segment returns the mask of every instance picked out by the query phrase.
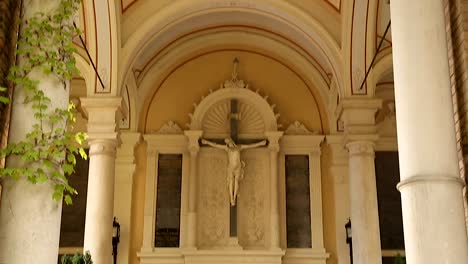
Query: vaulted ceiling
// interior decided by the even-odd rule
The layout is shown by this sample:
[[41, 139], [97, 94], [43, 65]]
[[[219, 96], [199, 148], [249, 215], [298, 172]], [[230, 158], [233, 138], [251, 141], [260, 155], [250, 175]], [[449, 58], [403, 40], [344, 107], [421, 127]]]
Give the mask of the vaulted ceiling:
[[[144, 107], [144, 100], [151, 95], [154, 83], [183, 61], [207, 52], [224, 48], [234, 48], [269, 54], [294, 69], [316, 89], [316, 93], [329, 112], [333, 112], [341, 98], [353, 96], [374, 96], [377, 82], [391, 80], [391, 33], [386, 35], [373, 70], [363, 85], [364, 77], [389, 21], [389, 5], [387, 0], [356, 0], [352, 1], [330, 0], [287, 0], [283, 1], [269, 0], [133, 0], [111, 1], [83, 0], [81, 14], [77, 19], [83, 31], [86, 46], [104, 83], [104, 88], [99, 84], [82, 45], [77, 41], [80, 51], [79, 64], [89, 95], [123, 95], [128, 112], [128, 116], [137, 116]], [[135, 126], [137, 121], [135, 117], [127, 126]]]

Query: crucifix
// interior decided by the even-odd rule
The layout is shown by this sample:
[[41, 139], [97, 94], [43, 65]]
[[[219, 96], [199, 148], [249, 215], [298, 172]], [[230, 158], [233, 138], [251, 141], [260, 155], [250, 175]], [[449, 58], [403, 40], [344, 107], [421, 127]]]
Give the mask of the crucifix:
[[[240, 155], [242, 150], [268, 145], [266, 140], [250, 144], [239, 144], [238, 133], [240, 114], [238, 111], [238, 99], [231, 99], [230, 104], [231, 111], [229, 116], [230, 122], [230, 137], [224, 140], [225, 144], [219, 144], [215, 142], [204, 139], [201, 140], [202, 143], [217, 148], [225, 150], [228, 155], [227, 183], [230, 199], [230, 237], [237, 237], [237, 208], [236, 201], [240, 185], [240, 181], [243, 179], [244, 173], [245, 162], [241, 160]], [[237, 66], [238, 60], [235, 58], [234, 65], [234, 70], [232, 76], [233, 81], [237, 80]]]

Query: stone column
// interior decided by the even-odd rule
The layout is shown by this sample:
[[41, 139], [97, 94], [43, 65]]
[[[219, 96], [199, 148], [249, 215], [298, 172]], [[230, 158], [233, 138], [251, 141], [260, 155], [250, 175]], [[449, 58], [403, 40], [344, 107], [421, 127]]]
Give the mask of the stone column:
[[[17, 180], [7, 177], [1, 179], [3, 187], [0, 208], [0, 263], [35, 263], [40, 264], [57, 263], [58, 255], [62, 205], [62, 201], [56, 202], [52, 197], [54, 186], [49, 182], [33, 184], [23, 178]], [[23, 88], [16, 87], [13, 96], [9, 139], [10, 143], [22, 141], [32, 129], [32, 125], [38, 123], [30, 104], [24, 104], [26, 94]], [[68, 81], [65, 88], [53, 73], [48, 75], [44, 74], [42, 69], [36, 67], [27, 75], [32, 79], [38, 81], [38, 89], [42, 90], [51, 100], [48, 111], [52, 112], [56, 108], [67, 109], [69, 98], [69, 86]], [[48, 0], [44, 1], [34, 1], [23, 7], [23, 20], [30, 18], [39, 13], [49, 14], [58, 6], [59, 0]], [[20, 158], [12, 156], [7, 159], [6, 166], [19, 168], [27, 166]], [[47, 130], [47, 123], [43, 126]], [[19, 59], [17, 63], [23, 63]]]
[[382, 263], [378, 210], [374, 160], [374, 144], [372, 140], [362, 141], [353, 141], [346, 144], [349, 154], [349, 167], [350, 189], [351, 211], [352, 230], [353, 252], [353, 257], [354, 263], [370, 264], [373, 263]]
[[464, 218], [462, 189], [463, 185], [459, 173], [449, 74], [446, 33], [443, 1], [435, 0], [391, 0], [391, 8], [395, 91], [398, 143], [401, 181], [398, 186], [402, 197], [403, 220], [407, 263], [413, 264], [434, 263], [468, 263], [468, 242]]
[[197, 230], [197, 190], [198, 176], [197, 178], [198, 170], [198, 163], [199, 141], [204, 131], [185, 131], [185, 134], [188, 139], [188, 148], [190, 155], [190, 164], [189, 187], [189, 204], [188, 209], [187, 234], [187, 240], [185, 246], [190, 249], [196, 249], [197, 244], [197, 236], [196, 238]]
[[374, 157], [374, 142], [379, 138], [376, 134], [375, 121], [374, 117], [377, 110], [381, 107], [382, 101], [374, 99], [347, 99], [342, 101], [343, 111], [342, 118], [345, 124], [346, 144], [349, 154], [348, 166], [351, 218], [352, 223], [353, 263], [366, 264], [377, 264], [382, 263], [379, 222]]
[[120, 134], [121, 144], [117, 150], [116, 158], [115, 173], [114, 204], [114, 215], [120, 224], [120, 242], [118, 245], [118, 263], [129, 263], [130, 238], [131, 216], [132, 187], [133, 185], [133, 176], [135, 169], [135, 161], [134, 150], [141, 138], [140, 133], [127, 131]]
[[280, 233], [279, 216], [278, 181], [278, 155], [280, 148], [279, 141], [283, 134], [283, 132], [277, 131], [270, 132], [266, 132], [265, 134], [268, 140], [268, 148], [270, 152], [270, 233], [271, 243], [270, 245], [271, 249], [280, 249]]
[[85, 226], [84, 251], [90, 251], [94, 263], [108, 264], [112, 263], [112, 229], [114, 197], [115, 158], [117, 143], [116, 120], [116, 112], [121, 104], [121, 97], [101, 97], [99, 98], [81, 98], [82, 106], [87, 113], [88, 117], [88, 124], [89, 166], [88, 191]]

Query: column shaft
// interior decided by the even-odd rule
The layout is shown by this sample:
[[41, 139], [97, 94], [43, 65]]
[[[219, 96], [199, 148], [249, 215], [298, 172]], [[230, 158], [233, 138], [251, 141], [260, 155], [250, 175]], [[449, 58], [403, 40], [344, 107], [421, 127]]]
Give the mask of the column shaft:
[[270, 154], [270, 236], [271, 242], [270, 247], [273, 249], [280, 249], [280, 236], [279, 213], [279, 202], [278, 195], [279, 191], [278, 186], [278, 155], [280, 148], [279, 141], [283, 134], [283, 132], [276, 131], [272, 132], [265, 132], [268, 139], [268, 146]]
[[190, 151], [190, 165], [189, 188], [189, 201], [187, 229], [187, 242], [186, 246], [189, 248], [196, 248], [197, 219], [197, 214], [196, 210], [197, 198], [197, 171], [198, 155], [198, 151]]
[[393, 52], [396, 110], [401, 183], [399, 187], [402, 197], [403, 218], [407, 263], [413, 264], [432, 263], [468, 263], [468, 243], [464, 217], [462, 189], [463, 184], [459, 176], [449, 72], [446, 33], [443, 1], [435, 0], [391, 0]]
[[84, 249], [85, 251], [89, 250], [92, 256], [93, 262], [98, 263], [112, 263], [112, 245], [111, 241], [112, 235], [113, 208], [114, 196], [114, 183], [115, 163], [116, 141], [112, 140], [95, 139], [89, 141], [90, 148], [89, 155], [89, 167], [88, 190], [86, 213]]
[[280, 246], [279, 218], [278, 205], [278, 172], [277, 174], [278, 168], [278, 152], [274, 150], [270, 150], [270, 170], [271, 176], [270, 181], [270, 194], [271, 192], [270, 201], [271, 225], [271, 248], [279, 248]]
[[352, 232], [353, 250], [353, 263], [366, 264], [375, 264], [382, 263], [378, 210], [376, 185], [374, 159], [374, 144], [370, 141], [354, 141], [346, 145], [349, 151], [349, 171], [350, 187], [351, 209]]
[[198, 180], [198, 155], [200, 147], [198, 142], [202, 135], [204, 131], [194, 130], [184, 132], [188, 140], [188, 148], [190, 155], [190, 170], [188, 191], [189, 199], [188, 204], [187, 227], [187, 243], [184, 245], [188, 248], [195, 249], [197, 245], [197, 210]]

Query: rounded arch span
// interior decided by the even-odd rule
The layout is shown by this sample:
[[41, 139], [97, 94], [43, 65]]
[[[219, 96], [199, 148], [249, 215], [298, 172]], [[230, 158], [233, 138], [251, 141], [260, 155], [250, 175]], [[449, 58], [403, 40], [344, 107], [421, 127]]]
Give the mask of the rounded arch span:
[[321, 24], [306, 14], [301, 10], [284, 1], [254, 1], [241, 0], [234, 4], [227, 0], [221, 0], [214, 3], [208, 0], [199, 0], [188, 5], [184, 1], [176, 2], [164, 8], [159, 12], [155, 14], [143, 24], [129, 38], [123, 47], [120, 74], [119, 89], [124, 85], [123, 81], [132, 73], [132, 69], [141, 65], [143, 60], [158, 52], [163, 46], [179, 36], [199, 29], [222, 24], [251, 26], [268, 30], [275, 32], [296, 43], [302, 47], [325, 67], [336, 83], [341, 94], [343, 94], [342, 65], [342, 60], [339, 46]]
[[[261, 56], [276, 62], [277, 63], [292, 72], [305, 86], [313, 99], [312, 103], [318, 107], [318, 113], [320, 117], [320, 127], [318, 130], [323, 133], [328, 133], [334, 126], [329, 125], [334, 123], [331, 121], [334, 117], [333, 113], [327, 111], [326, 103], [318, 90], [312, 87], [318, 83], [311, 80], [311, 74], [307, 75], [300, 73], [289, 65], [270, 54], [256, 51], [241, 49], [217, 48], [219, 49], [212, 49], [201, 53], [191, 54], [183, 58], [176, 63], [169, 65], [167, 71], [162, 70], [163, 67], [152, 67], [153, 71], [149, 72], [147, 76], [155, 77], [154, 79], [150, 78], [145, 78], [140, 85], [140, 89], [144, 89], [149, 92], [144, 96], [139, 96], [138, 105], [141, 105], [138, 115], [139, 120], [138, 123], [139, 130], [147, 131], [148, 117], [148, 111], [155, 97], [168, 78], [186, 64], [199, 58], [214, 53], [230, 51], [228, 52], [245, 52]], [[322, 87], [325, 87], [325, 83], [321, 83]], [[169, 58], [172, 54], [168, 54]]]
[[94, 72], [91, 66], [87, 60], [80, 54], [79, 53], [75, 53], [76, 66], [80, 73], [80, 75], [85, 81], [87, 91], [87, 95], [91, 95], [94, 90], [93, 76]]
[[386, 76], [387, 76], [393, 72], [393, 62], [392, 53], [388, 53], [377, 62], [373, 68], [373, 73], [372, 84], [374, 88], [377, 84], [378, 84], [380, 80]]

